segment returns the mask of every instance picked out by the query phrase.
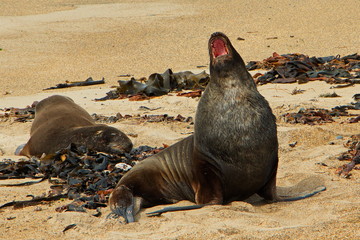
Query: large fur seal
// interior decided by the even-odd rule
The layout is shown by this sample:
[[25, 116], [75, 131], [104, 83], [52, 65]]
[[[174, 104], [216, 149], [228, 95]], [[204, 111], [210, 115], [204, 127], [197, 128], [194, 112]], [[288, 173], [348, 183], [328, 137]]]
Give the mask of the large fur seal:
[[[224, 204], [236, 200], [243, 200], [256, 193], [267, 200], [280, 200], [276, 193], [276, 176], [278, 164], [278, 144], [275, 118], [269, 105], [263, 96], [259, 93], [251, 76], [246, 69], [243, 60], [234, 48], [227, 36], [222, 33], [215, 33], [211, 35], [208, 46], [210, 57], [210, 81], [198, 105], [195, 122], [194, 135], [186, 138], [157, 154], [140, 162], [121, 179], [111, 195], [109, 201], [113, 214], [123, 216], [128, 223], [134, 221], [134, 204], [135, 198], [140, 198], [143, 207], [176, 202], [180, 200], [189, 200], [198, 204]], [[298, 200], [299, 198], [287, 199]]]
[[35, 156], [39, 157], [43, 154], [51, 154], [61, 149], [66, 147], [71, 143], [81, 146], [85, 146], [89, 149], [110, 153], [117, 154], [128, 152], [132, 149], [132, 142], [124, 133], [115, 128], [100, 124], [96, 124], [92, 118], [83, 108], [78, 105], [71, 99], [67, 97], [58, 95], [53, 95], [41, 101], [36, 105], [35, 114], [35, 118], [31, 128], [31, 136], [29, 140], [22, 149], [17, 150], [17, 154], [30, 157]]

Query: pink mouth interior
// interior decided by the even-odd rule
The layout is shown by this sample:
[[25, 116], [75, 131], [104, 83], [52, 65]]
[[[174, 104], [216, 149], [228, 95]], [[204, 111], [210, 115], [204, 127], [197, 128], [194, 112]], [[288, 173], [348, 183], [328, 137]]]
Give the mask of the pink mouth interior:
[[212, 45], [212, 52], [214, 57], [216, 58], [216, 57], [228, 54], [228, 51], [224, 41], [221, 39], [216, 39], [212, 42], [211, 47]]

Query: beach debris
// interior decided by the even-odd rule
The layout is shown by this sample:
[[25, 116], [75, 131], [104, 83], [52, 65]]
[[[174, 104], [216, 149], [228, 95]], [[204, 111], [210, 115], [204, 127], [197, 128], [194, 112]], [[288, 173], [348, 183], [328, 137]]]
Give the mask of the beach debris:
[[127, 171], [128, 171], [133, 167], [125, 163], [119, 163], [117, 164], [113, 167], [121, 169], [126, 172]]
[[296, 140], [295, 142], [289, 143], [289, 146], [293, 148], [297, 145], [298, 142]]
[[13, 206], [15, 208], [13, 209], [18, 209], [30, 206], [34, 206], [42, 203], [43, 202], [47, 202], [54, 201], [58, 200], [62, 198], [66, 198], [67, 196], [64, 194], [59, 194], [61, 195], [51, 196], [39, 196], [35, 197], [30, 195], [26, 195], [32, 197], [32, 199], [30, 200], [18, 201], [14, 201], [6, 203], [0, 206], [0, 210], [2, 208]]
[[190, 90], [204, 89], [209, 81], [209, 75], [204, 71], [200, 73], [196, 74], [190, 71], [179, 72], [173, 73], [171, 69], [167, 69], [164, 73], [160, 74], [158, 73], [154, 73], [150, 75], [145, 83], [141, 83], [138, 79], [137, 81], [133, 76], [130, 80], [118, 80], [119, 85], [116, 89], [106, 93], [107, 96], [94, 100], [97, 101], [102, 101], [112, 99], [122, 99], [127, 98], [134, 101], [146, 100], [152, 97], [166, 95], [171, 91]]
[[360, 134], [356, 135], [352, 135], [348, 141], [343, 145], [349, 149], [345, 152], [341, 154], [338, 158], [338, 160], [344, 161], [345, 160], [350, 160], [350, 163], [342, 165], [336, 170], [336, 174], [344, 178], [348, 178], [352, 177], [350, 172], [354, 169], [360, 170], [360, 168], [355, 166], [360, 163]]
[[360, 57], [357, 53], [341, 57], [339, 55], [335, 56], [321, 57], [310, 57], [306, 55], [297, 53], [279, 55], [278, 53], [274, 52], [272, 56], [261, 61], [250, 61], [246, 66], [248, 70], [266, 69], [271, 70], [255, 79], [258, 84], [275, 83], [294, 83], [292, 82], [305, 83], [317, 80], [324, 81], [331, 84], [341, 84], [345, 87], [352, 86], [348, 84], [360, 84], [360, 76], [358, 71], [360, 67]]
[[237, 40], [242, 41], [246, 40], [245, 39], [241, 37], [238, 37]]
[[140, 106], [138, 110], [141, 111], [152, 111], [161, 109], [161, 107], [151, 108], [144, 106]]
[[177, 94], [176, 96], [189, 97], [193, 98], [200, 97], [201, 97], [202, 91], [203, 90], [195, 90], [197, 91], [186, 92], [182, 92]]
[[304, 91], [305, 93], [305, 90], [299, 89], [296, 87], [292, 90], [291, 95], [302, 94]]
[[38, 103], [37, 101], [32, 104], [33, 105], [28, 106], [25, 108], [16, 108], [12, 107], [8, 108], [0, 109], [0, 121], [7, 121], [11, 118], [15, 118], [14, 121], [19, 122], [28, 122], [34, 119], [35, 115], [35, 110], [36, 104]]
[[130, 77], [134, 75], [131, 74], [122, 74], [118, 75], [118, 77]]
[[94, 78], [90, 77], [84, 81], [79, 81], [71, 82], [67, 81], [64, 83], [57, 84], [55, 87], [51, 87], [43, 89], [44, 90], [58, 89], [62, 88], [66, 88], [80, 86], [87, 86], [100, 84], [104, 84], [105, 82], [104, 78], [101, 79], [103, 80], [94, 80], [92, 79]]
[[354, 86], [355, 82], [352, 82], [347, 84], [341, 85], [331, 86], [330, 89], [339, 88], [344, 88], [352, 86]]
[[266, 38], [266, 40], [274, 40], [279, 38], [277, 37], [270, 37]]
[[360, 120], [360, 115], [354, 118], [349, 119], [349, 123], [358, 123]]
[[342, 97], [338, 95], [338, 94], [334, 92], [332, 93], [328, 93], [320, 94], [319, 97], [327, 98]]
[[137, 120], [140, 122], [186, 122], [193, 123], [193, 118], [191, 117], [185, 117], [179, 114], [175, 117], [176, 116], [169, 116], [168, 114], [150, 115], [144, 114], [146, 115], [135, 114], [137, 115], [123, 115], [119, 113], [118, 113], [114, 116], [106, 117], [108, 116], [99, 115], [94, 113], [94, 114], [90, 115], [94, 118], [95, 121], [105, 123], [114, 123], [123, 120]]
[[79, 148], [73, 144], [70, 146], [55, 153], [41, 158], [32, 158], [28, 160], [24, 159], [19, 161], [15, 161], [8, 159], [0, 163], [0, 179], [10, 179], [35, 178], [48, 179], [51, 184], [50, 191], [40, 196], [36, 196], [28, 195], [33, 199], [29, 200], [8, 202], [0, 206], [0, 208], [8, 207], [12, 206], [16, 209], [62, 199], [72, 199], [72, 202], [56, 209], [56, 211], [77, 211], [84, 212], [88, 209], [96, 209], [106, 206], [109, 195], [120, 179], [130, 168], [140, 161], [163, 150], [168, 145], [164, 144], [160, 147], [141, 146], [133, 149], [130, 153], [126, 153], [122, 155], [111, 155], [106, 153], [90, 151], [83, 147]]
[[43, 178], [37, 181], [30, 181], [14, 184], [0, 184], [0, 187], [7, 187], [22, 186], [27, 186], [39, 183], [47, 179], [47, 177], [43, 177]]
[[74, 228], [78, 225], [76, 224], [71, 224], [67, 226], [66, 226], [62, 232], [64, 233], [69, 230]]
[[[347, 105], [344, 107], [345, 106], [337, 107], [333, 108], [330, 110], [319, 108], [310, 108], [306, 109], [302, 108], [297, 112], [293, 113], [286, 113], [281, 115], [281, 118], [284, 122], [294, 124], [300, 123], [303, 124], [313, 125], [318, 124], [331, 123], [335, 121], [332, 117], [349, 116], [356, 116], [356, 118], [360, 115], [358, 114], [352, 114], [346, 111], [349, 107], [353, 107], [351, 105]], [[349, 124], [350, 122], [355, 120], [348, 119]]]

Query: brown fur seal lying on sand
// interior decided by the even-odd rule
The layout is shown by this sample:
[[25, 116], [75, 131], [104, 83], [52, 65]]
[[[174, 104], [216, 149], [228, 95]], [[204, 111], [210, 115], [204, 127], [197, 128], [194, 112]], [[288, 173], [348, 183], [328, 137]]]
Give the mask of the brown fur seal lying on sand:
[[92, 118], [83, 108], [78, 105], [71, 99], [65, 96], [53, 95], [41, 101], [36, 105], [35, 118], [31, 128], [30, 138], [23, 148], [17, 149], [16, 154], [30, 157], [35, 156], [40, 157], [43, 153], [47, 154], [51, 154], [63, 148], [67, 147], [71, 142], [79, 146], [85, 146], [89, 149], [108, 153], [117, 154], [128, 152], [132, 149], [132, 142], [124, 133], [115, 128], [100, 124], [96, 124]]
[[[113, 214], [123, 216], [128, 223], [134, 221], [134, 198], [140, 198], [143, 207], [176, 202], [180, 200], [189, 200], [200, 205], [194, 207], [200, 207], [204, 204], [225, 204], [232, 201], [245, 199], [256, 193], [267, 200], [281, 200], [276, 193], [276, 176], [278, 164], [278, 144], [275, 118], [268, 103], [258, 90], [241, 57], [233, 47], [229, 39], [223, 33], [213, 33], [209, 41], [210, 67], [211, 79], [198, 105], [196, 116], [194, 135], [186, 138], [157, 154], [142, 161], [125, 175], [121, 179], [111, 195], [109, 201]], [[322, 187], [316, 191], [306, 196], [290, 198], [285, 200], [296, 200], [313, 195], [326, 188]], [[171, 208], [171, 210], [188, 209], [184, 208]]]

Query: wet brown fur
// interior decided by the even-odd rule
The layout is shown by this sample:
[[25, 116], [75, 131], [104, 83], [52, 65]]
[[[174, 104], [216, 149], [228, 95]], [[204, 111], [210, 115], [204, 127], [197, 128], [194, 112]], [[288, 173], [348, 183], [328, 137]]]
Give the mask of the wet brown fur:
[[31, 157], [32, 156], [40, 157], [43, 153], [48, 154], [52, 154], [61, 149], [67, 147], [71, 142], [79, 146], [85, 146], [89, 149], [110, 153], [118, 153], [129, 152], [132, 148], [132, 142], [127, 136], [118, 129], [101, 124], [96, 124], [90, 115], [83, 108], [78, 105], [71, 99], [67, 97], [58, 95], [53, 95], [41, 101], [36, 105], [35, 118], [31, 128], [30, 139], [20, 152], [20, 155]]

